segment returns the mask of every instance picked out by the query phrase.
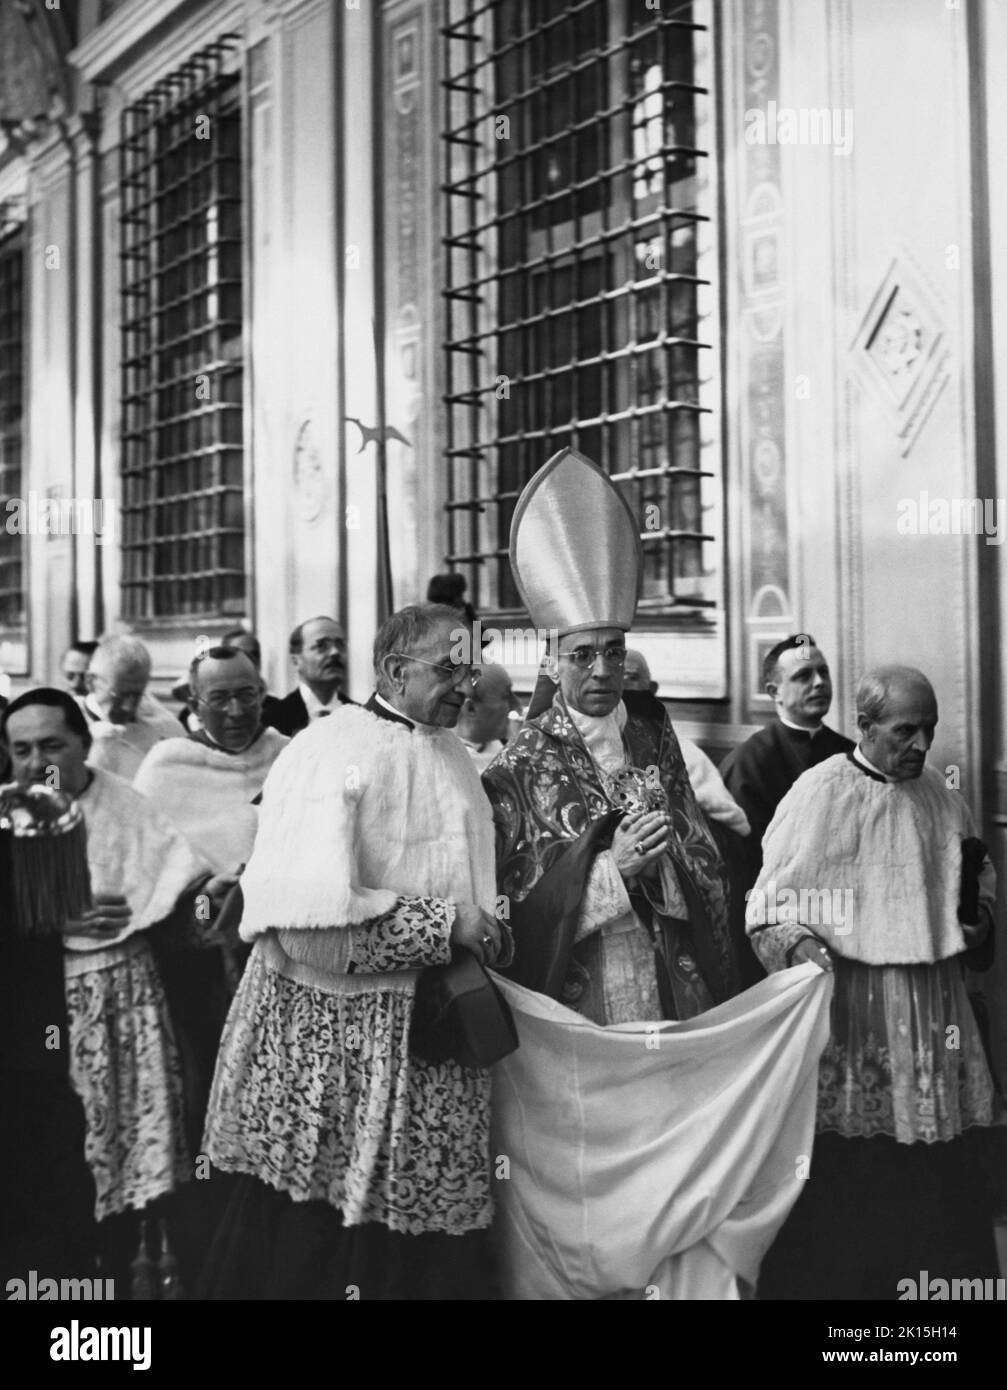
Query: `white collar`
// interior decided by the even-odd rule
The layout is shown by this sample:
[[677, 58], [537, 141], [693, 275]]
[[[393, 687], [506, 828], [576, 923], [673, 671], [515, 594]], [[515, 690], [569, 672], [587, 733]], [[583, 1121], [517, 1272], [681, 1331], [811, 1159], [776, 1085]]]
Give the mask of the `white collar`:
[[627, 721], [627, 713], [624, 703], [620, 700], [615, 709], [605, 716], [590, 716], [568, 706], [568, 713], [596, 764], [606, 773], [625, 766], [627, 761], [622, 741], [622, 731]]
[[326, 703], [321, 701], [306, 683], [299, 682], [298, 688], [305, 706], [310, 721], [316, 719], [321, 711], [330, 711], [339, 704], [338, 689], [334, 691], [330, 700]]
[[410, 719], [392, 705], [383, 697], [379, 693], [375, 691], [374, 696], [375, 701], [392, 714], [399, 720], [406, 722], [411, 727], [415, 727], [415, 721]]
[[872, 763], [867, 758], [862, 752], [860, 744], [857, 744], [853, 751], [853, 757], [857, 762], [878, 777], [883, 779], [886, 782], [891, 782], [893, 779], [886, 775]]
[[821, 722], [813, 728], [809, 728], [805, 726], [798, 725], [781, 714], [778, 717], [781, 723], [787, 727], [806, 734], [813, 738], [825, 726]]

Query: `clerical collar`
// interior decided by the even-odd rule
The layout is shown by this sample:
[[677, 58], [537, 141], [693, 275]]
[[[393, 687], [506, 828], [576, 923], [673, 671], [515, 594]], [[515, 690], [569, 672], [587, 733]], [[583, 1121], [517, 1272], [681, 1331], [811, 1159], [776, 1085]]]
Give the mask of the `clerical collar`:
[[782, 715], [778, 715], [780, 722], [788, 728], [806, 735], [811, 739], [824, 728], [824, 724], [820, 723], [813, 728], [798, 725]]
[[873, 778], [887, 783], [893, 780], [883, 773], [870, 762], [862, 752], [861, 745], [857, 744], [848, 756]]
[[413, 722], [396, 709], [378, 693], [374, 692], [367, 703], [366, 708], [377, 716], [392, 722], [400, 722], [412, 730], [415, 726]]

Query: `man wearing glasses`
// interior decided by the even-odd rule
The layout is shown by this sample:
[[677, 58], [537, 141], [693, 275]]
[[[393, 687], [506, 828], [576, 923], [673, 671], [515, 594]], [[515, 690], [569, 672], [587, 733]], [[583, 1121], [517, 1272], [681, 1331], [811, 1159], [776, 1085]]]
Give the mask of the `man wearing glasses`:
[[340, 624], [330, 617], [322, 616], [305, 621], [291, 632], [289, 644], [291, 659], [298, 676], [298, 685], [267, 714], [265, 722], [290, 738], [318, 718], [324, 717], [353, 702], [341, 692], [341, 686], [345, 676], [345, 637]]
[[453, 659], [467, 630], [463, 615], [443, 605], [414, 605], [392, 614], [374, 641], [375, 692], [364, 708], [348, 707], [336, 719], [315, 721], [279, 758], [264, 787], [258, 840], [243, 878], [242, 938], [255, 944], [222, 1038], [203, 1147], [216, 1167], [239, 1176], [205, 1270], [202, 1294], [212, 1298], [485, 1299], [496, 1290], [488, 1240], [492, 1216], [488, 1071], [423, 1060], [409, 1048], [415, 987], [422, 968], [447, 964], [458, 946], [489, 964], [507, 964], [510, 936], [496, 919], [492, 815], [471, 760], [453, 730], [476, 676], [469, 665]]
[[[219, 645], [194, 658], [189, 670], [189, 701], [202, 726], [192, 735], [165, 740], [150, 750], [134, 779], [134, 788], [152, 800], [218, 874], [235, 883], [251, 854], [258, 824], [257, 800], [271, 766], [289, 740], [276, 730], [264, 728], [261, 719], [265, 686], [252, 658], [237, 648]], [[190, 1137], [198, 1148], [219, 1039], [247, 951], [235, 936], [223, 936], [194, 918], [188, 933], [169, 943], [177, 949], [162, 954], [161, 969], [175, 1024], [182, 1036], [187, 1067], [186, 1092]]]
[[626, 635], [635, 614], [641, 564], [639, 529], [623, 500], [595, 465], [570, 449], [551, 459], [526, 488], [514, 513], [510, 565], [535, 627], [552, 635], [544, 669], [523, 729], [483, 775], [497, 820], [498, 890], [509, 899], [517, 951], [512, 973], [519, 983], [553, 997], [600, 1025], [694, 1017], [739, 991], [736, 963], [727, 928], [726, 868], [692, 789], [676, 736], [662, 704], [647, 690], [624, 694]]

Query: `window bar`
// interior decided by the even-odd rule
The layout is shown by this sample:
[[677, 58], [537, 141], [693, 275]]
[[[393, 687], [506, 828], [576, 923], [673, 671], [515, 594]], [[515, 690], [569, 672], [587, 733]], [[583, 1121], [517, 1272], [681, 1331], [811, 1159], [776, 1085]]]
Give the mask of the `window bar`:
[[[242, 307], [241, 162], [239, 78], [225, 69], [238, 36], [223, 35], [146, 92], [123, 113], [119, 155], [123, 202], [120, 216], [123, 535], [123, 609], [132, 619], [237, 616], [244, 612], [244, 507], [242, 461]], [[197, 138], [196, 119], [207, 116], [215, 138]], [[201, 373], [209, 384], [205, 399], [196, 389]]]
[[[9, 222], [5, 212], [0, 240], [0, 511], [5, 517], [7, 501], [22, 496], [22, 464], [24, 440], [24, 276], [25, 236], [23, 223]], [[23, 630], [26, 620], [26, 606], [24, 582], [24, 541], [22, 536], [10, 534], [0, 527], [0, 628]]]
[[[695, 238], [690, 239], [681, 269], [675, 229], [710, 220], [696, 207], [674, 205], [684, 185], [670, 181], [708, 153], [696, 144], [691, 106], [709, 93], [692, 75], [691, 36], [706, 26], [693, 22], [688, 4], [668, 16], [629, 18], [629, 4], [582, 0], [537, 21], [513, 0], [448, 3], [444, 28], [445, 243], [449, 270], [445, 292], [448, 446], [448, 565], [465, 567], [479, 608], [513, 609], [506, 564], [483, 594], [479, 578], [495, 575], [486, 562], [506, 555], [504, 525], [525, 478], [564, 440], [581, 442], [590, 430], [597, 457], [635, 504], [661, 499], [664, 528], [644, 535], [651, 591], [659, 608], [678, 605], [673, 548], [715, 539], [685, 523], [700, 520], [698, 484], [710, 471], [685, 465], [691, 456], [675, 422], [710, 412], [699, 400], [699, 349], [713, 346], [698, 335], [695, 296], [687, 296], [681, 322], [671, 323], [682, 288], [706, 284], [695, 271]], [[505, 357], [515, 403], [506, 429], [491, 429], [494, 368]], [[517, 136], [505, 151], [480, 136], [500, 112], [511, 113]], [[584, 110], [572, 92], [594, 73], [598, 111]], [[643, 85], [630, 80], [630, 58], [645, 51], [650, 65]], [[493, 207], [480, 201], [482, 191], [503, 187], [510, 178], [511, 198]], [[645, 239], [662, 249], [662, 261], [656, 275], [646, 265]], [[665, 144], [671, 102], [684, 103], [684, 117]], [[611, 398], [612, 372], [622, 373], [627, 390], [620, 400]], [[629, 450], [630, 468], [618, 470], [627, 431], [638, 444]], [[642, 212], [632, 204], [641, 179], [648, 200]], [[694, 594], [682, 601], [692, 608], [717, 602]], [[628, 133], [628, 148], [614, 149], [618, 128]], [[598, 391], [587, 391], [588, 370], [598, 371]], [[675, 43], [688, 45], [681, 64], [670, 51]], [[584, 336], [593, 315], [598, 343]], [[679, 567], [695, 589], [692, 565]], [[495, 342], [495, 361], [486, 355], [489, 338]], [[655, 40], [661, 68], [653, 75]], [[547, 178], [550, 161], [562, 178]], [[506, 312], [489, 315], [491, 301]]]

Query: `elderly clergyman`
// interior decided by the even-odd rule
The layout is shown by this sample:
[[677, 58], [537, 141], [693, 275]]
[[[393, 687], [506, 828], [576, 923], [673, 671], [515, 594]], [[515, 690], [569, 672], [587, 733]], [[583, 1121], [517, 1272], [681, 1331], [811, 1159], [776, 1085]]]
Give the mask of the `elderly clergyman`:
[[485, 662], [481, 667], [477, 686], [464, 702], [457, 727], [457, 734], [465, 746], [478, 771], [482, 773], [502, 750], [507, 739], [511, 714], [518, 703], [513, 691], [511, 677], [504, 666]]
[[238, 873], [250, 857], [257, 827], [256, 800], [272, 765], [289, 740], [274, 729], [261, 725], [265, 685], [252, 658], [233, 646], [213, 647], [193, 660], [189, 675], [190, 700], [202, 727], [193, 734], [160, 742], [148, 753], [133, 782], [136, 789], [151, 797], [220, 873]]
[[147, 753], [159, 740], [177, 737], [179, 723], [147, 689], [151, 673], [150, 655], [145, 645], [132, 635], [114, 635], [101, 639], [91, 657], [86, 679], [90, 690], [83, 702], [84, 712], [90, 724], [93, 741], [88, 760], [90, 765], [132, 781]]
[[[674, 730], [661, 703], [648, 691], [624, 695], [625, 636], [634, 616], [642, 567], [639, 531], [620, 496], [591, 461], [567, 450], [538, 473], [515, 510], [510, 556], [514, 574], [536, 628], [554, 633], [546, 676], [541, 678], [524, 727], [483, 776], [498, 825], [498, 888], [510, 900], [516, 943], [513, 977], [601, 1024], [693, 1017], [737, 992], [736, 966], [727, 928], [727, 889], [724, 865], [693, 791]], [[589, 531], [580, 510], [590, 505]]]
[[[750, 825], [744, 812], [727, 790], [714, 763], [697, 744], [680, 733], [676, 734], [690, 780], [698, 803], [710, 818], [723, 824], [742, 837], [750, 835]], [[644, 690], [656, 696], [659, 684], [652, 679], [649, 666], [642, 652], [631, 648], [626, 651], [623, 691]]]
[[896, 1299], [899, 1281], [925, 1270], [936, 1278], [996, 1276], [991, 1217], [973, 1147], [992, 1120], [993, 1084], [966, 987], [963, 966], [988, 967], [995, 876], [964, 797], [925, 761], [939, 719], [936, 697], [928, 679], [914, 668], [886, 665], [864, 675], [857, 693], [859, 746], [804, 773], [781, 803], [764, 839], [764, 866], [747, 905], [752, 943], [769, 970], [809, 960], [834, 973], [832, 1032], [820, 1065], [817, 1131], [810, 1180], [764, 1267], [759, 1296], [771, 1298]]
[[482, 1299], [495, 1289], [488, 1237], [491, 1216], [488, 1072], [419, 1060], [408, 1045], [415, 989], [420, 968], [450, 962], [453, 947], [466, 947], [486, 963], [507, 959], [506, 932], [495, 920], [492, 818], [473, 764], [453, 729], [473, 678], [469, 663], [455, 660], [460, 614], [441, 605], [419, 605], [398, 611], [381, 626], [374, 643], [376, 691], [364, 708], [347, 705], [299, 734], [278, 759], [265, 784], [257, 842], [243, 880], [245, 908], [240, 935], [255, 945], [224, 1030], [204, 1142], [214, 1164], [240, 1175], [208, 1262], [203, 1293], [217, 1298], [347, 1297], [350, 1287], [362, 1298]]
[[[189, 675], [190, 703], [201, 724], [191, 736], [166, 739], [150, 749], [134, 780], [134, 788], [148, 797], [210, 864], [216, 874], [237, 878], [250, 858], [259, 821], [256, 804], [268, 772], [289, 739], [262, 724], [264, 681], [249, 655], [233, 646], [214, 647], [193, 659]], [[221, 1030], [248, 950], [239, 942], [211, 931], [200, 933], [194, 925], [183, 945], [162, 960], [162, 972], [176, 1024], [188, 1045], [187, 1105], [191, 1124], [201, 1131]]]

